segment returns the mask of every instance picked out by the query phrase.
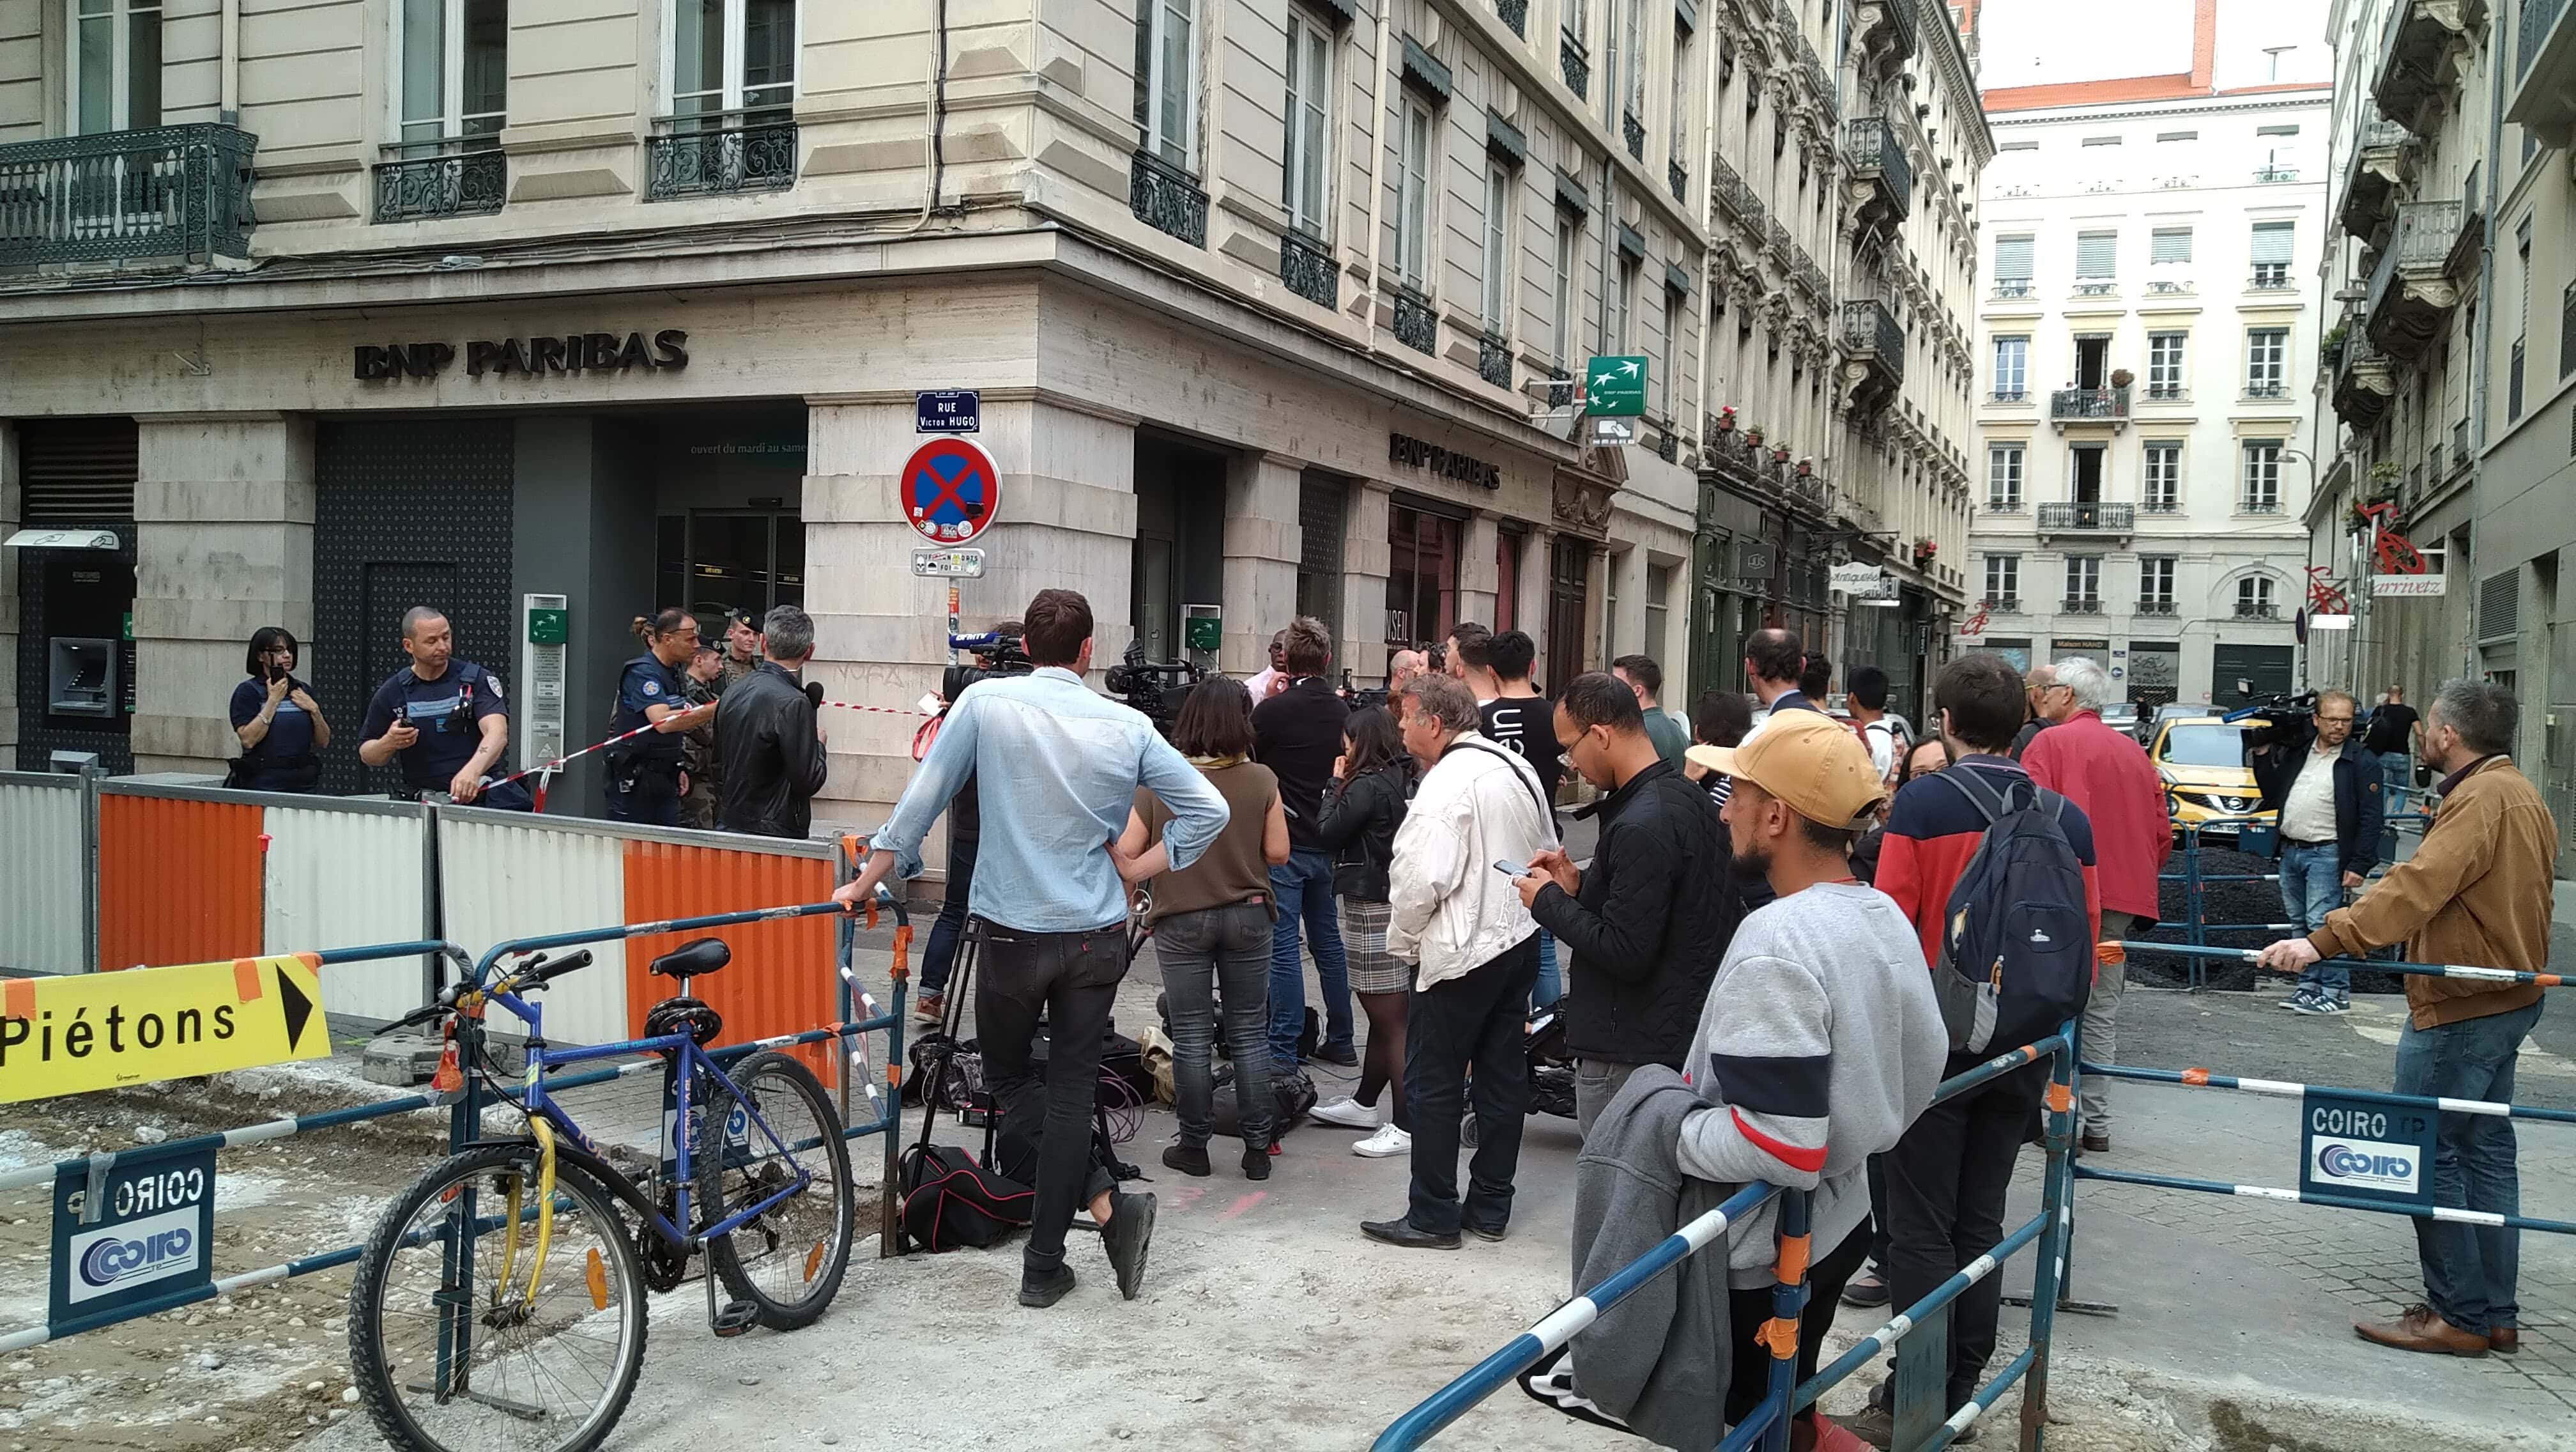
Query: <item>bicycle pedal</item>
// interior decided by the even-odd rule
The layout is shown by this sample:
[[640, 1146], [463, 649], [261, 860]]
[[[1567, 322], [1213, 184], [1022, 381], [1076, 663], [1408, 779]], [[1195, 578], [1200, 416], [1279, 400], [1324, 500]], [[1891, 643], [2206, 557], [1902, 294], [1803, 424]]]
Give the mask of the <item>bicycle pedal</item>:
[[750, 1302], [731, 1301], [712, 1311], [710, 1315], [710, 1329], [716, 1337], [727, 1338], [738, 1336], [752, 1329], [755, 1323], [756, 1309]]

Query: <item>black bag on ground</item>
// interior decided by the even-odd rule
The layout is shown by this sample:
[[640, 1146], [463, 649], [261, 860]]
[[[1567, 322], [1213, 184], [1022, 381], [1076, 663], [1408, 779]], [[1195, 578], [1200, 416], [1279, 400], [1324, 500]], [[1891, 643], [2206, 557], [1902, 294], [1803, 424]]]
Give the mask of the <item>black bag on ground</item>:
[[[1305, 1118], [1319, 1100], [1311, 1079], [1302, 1071], [1281, 1072], [1274, 1070], [1270, 1082], [1275, 1104], [1272, 1131], [1274, 1141]], [[1216, 1069], [1210, 1116], [1212, 1134], [1241, 1139], [1241, 1125], [1232, 1064]]]
[[937, 1079], [937, 1105], [954, 1113], [989, 1112], [994, 1105], [976, 1040], [955, 1041], [942, 1031], [927, 1031], [906, 1048], [913, 1071], [907, 1075], [902, 1088], [903, 1103], [921, 1105]]
[[917, 1143], [905, 1149], [899, 1169], [904, 1231], [911, 1241], [933, 1252], [988, 1247], [1031, 1223], [1034, 1190], [983, 1168], [969, 1151], [953, 1146]]

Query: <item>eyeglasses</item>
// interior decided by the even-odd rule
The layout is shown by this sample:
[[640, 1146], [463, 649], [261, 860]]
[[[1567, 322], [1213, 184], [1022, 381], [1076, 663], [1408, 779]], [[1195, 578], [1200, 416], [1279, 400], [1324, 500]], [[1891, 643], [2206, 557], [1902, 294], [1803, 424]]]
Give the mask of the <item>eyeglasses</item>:
[[2319, 724], [2352, 724], [2356, 718], [2351, 715], [2330, 716], [2320, 715], [2314, 718]]

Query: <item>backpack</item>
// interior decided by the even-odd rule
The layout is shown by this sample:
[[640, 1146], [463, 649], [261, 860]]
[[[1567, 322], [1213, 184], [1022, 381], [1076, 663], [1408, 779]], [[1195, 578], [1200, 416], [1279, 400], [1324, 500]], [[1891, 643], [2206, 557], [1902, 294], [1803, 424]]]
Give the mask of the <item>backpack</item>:
[[2006, 794], [1970, 770], [1947, 770], [1934, 775], [1961, 793], [1988, 823], [1952, 889], [1945, 912], [1940, 964], [1933, 969], [1935, 989], [1953, 1049], [1983, 1054], [1998, 1047], [2009, 1049], [2049, 1035], [2083, 1010], [2091, 992], [2095, 960], [2080, 862], [2061, 826], [2065, 799], [2025, 781]]

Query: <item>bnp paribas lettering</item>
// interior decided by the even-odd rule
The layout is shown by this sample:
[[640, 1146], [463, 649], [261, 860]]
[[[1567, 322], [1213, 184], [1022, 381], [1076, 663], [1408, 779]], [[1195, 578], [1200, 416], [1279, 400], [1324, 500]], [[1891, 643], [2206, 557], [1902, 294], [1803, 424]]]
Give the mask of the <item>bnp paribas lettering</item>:
[[[666, 328], [649, 335], [638, 331], [620, 335], [605, 332], [468, 341], [462, 347], [468, 377], [674, 370], [688, 366], [687, 331]], [[355, 345], [353, 377], [366, 381], [437, 377], [456, 362], [458, 345], [441, 341]]]
[[155, 1049], [205, 1042], [230, 1040], [236, 1032], [234, 1005], [219, 1005], [210, 1010], [186, 1008], [166, 1012], [155, 1010], [129, 1014], [122, 1005], [110, 1004], [94, 1019], [85, 1004], [59, 1020], [55, 1009], [45, 1009], [33, 1017], [0, 1017], [0, 1069], [10, 1065], [14, 1053], [22, 1066], [31, 1054], [39, 1064], [84, 1059], [97, 1052], [120, 1054], [132, 1048]]

